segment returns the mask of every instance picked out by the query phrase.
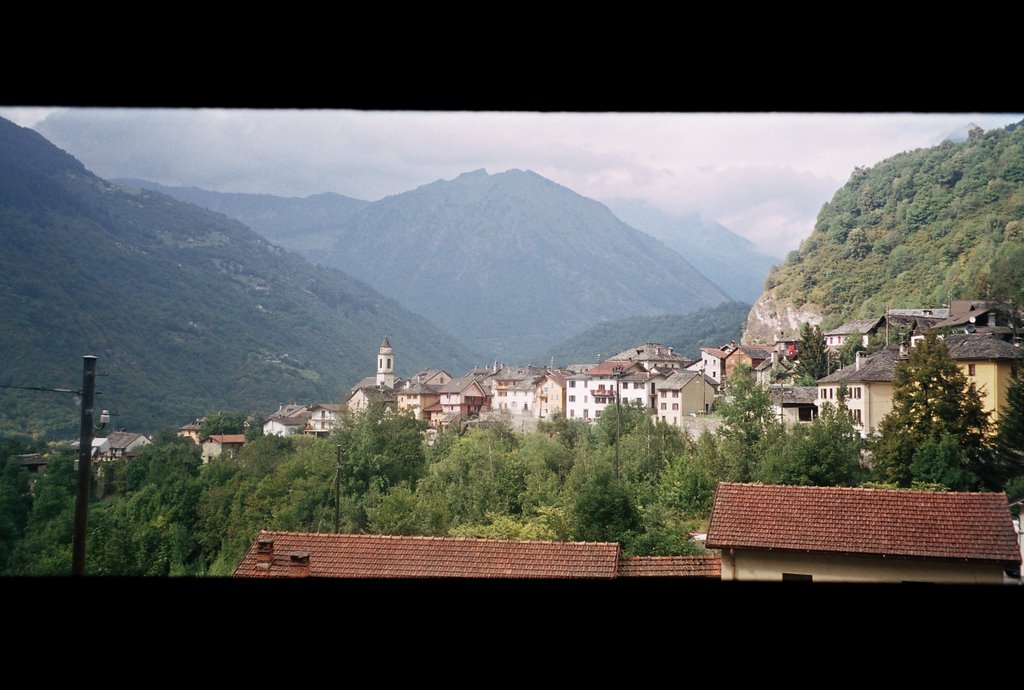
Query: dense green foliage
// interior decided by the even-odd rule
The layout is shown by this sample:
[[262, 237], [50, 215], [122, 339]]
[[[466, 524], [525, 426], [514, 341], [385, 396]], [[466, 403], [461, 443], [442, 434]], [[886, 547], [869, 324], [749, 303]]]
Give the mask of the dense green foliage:
[[817, 305], [823, 315], [826, 329], [850, 319], [882, 315], [886, 307], [919, 307], [948, 303], [948, 299], [1010, 298], [1024, 302], [1024, 177], [1024, 127], [1019, 124], [983, 133], [975, 129], [968, 140], [900, 154], [869, 168], [856, 168], [850, 179], [820, 211], [813, 233], [770, 274], [765, 285], [776, 299], [798, 307], [807, 304]]
[[752, 243], [717, 222], [706, 219], [697, 214], [677, 215], [665, 213], [641, 201], [625, 199], [605, 201], [614, 214], [628, 224], [660, 240], [684, 257], [703, 274], [735, 300], [753, 303], [763, 291], [765, 279], [771, 267], [781, 262], [779, 258], [761, 253]]
[[594, 362], [599, 355], [606, 359], [639, 343], [652, 342], [673, 347], [677, 353], [695, 359], [700, 359], [700, 347], [716, 347], [731, 341], [739, 341], [751, 305], [740, 302], [729, 302], [724, 304], [683, 315], [637, 317], [605, 322], [590, 328], [543, 353], [532, 357], [531, 361], [547, 365], [553, 357], [556, 366], [573, 363]]
[[[861, 478], [859, 440], [847, 416], [829, 412], [813, 424], [786, 432], [775, 418], [761, 389], [753, 385], [735, 385], [722, 428], [694, 439], [678, 429], [653, 421], [643, 408], [624, 406], [619, 427], [620, 468], [615, 474], [616, 429], [614, 408], [609, 408], [597, 424], [559, 418], [542, 423], [538, 433], [520, 434], [503, 425], [443, 433], [431, 447], [422, 442], [423, 423], [375, 405], [361, 415], [346, 415], [329, 438], [266, 436], [250, 440], [236, 455], [201, 464], [197, 447], [169, 430], [161, 433], [133, 459], [102, 464], [108, 493], [90, 506], [87, 572], [94, 574], [151, 575], [230, 575], [260, 529], [331, 532], [334, 524], [334, 480], [340, 466], [340, 532], [534, 539], [619, 541], [626, 555], [661, 555], [701, 553], [688, 532], [704, 528], [718, 480], [853, 484]], [[75, 486], [72, 457], [53, 454], [48, 472], [37, 477], [30, 491], [28, 474], [0, 455], [0, 574], [66, 574], [69, 568]], [[3, 443], [6, 453], [20, 452], [22, 445]]]
[[[272, 245], [237, 222], [160, 194], [114, 186], [86, 171], [81, 164], [32, 131], [0, 119], [0, 233], [5, 247], [0, 257], [0, 301], [4, 306], [0, 335], [5, 344], [2, 383], [27, 386], [79, 387], [84, 353], [99, 356], [98, 405], [118, 414], [117, 426], [150, 433], [164, 422], [184, 423], [209, 408], [224, 406], [248, 412], [269, 412], [282, 402], [337, 402], [355, 382], [373, 371], [374, 357], [384, 332], [389, 334], [398, 351], [399, 374], [430, 365], [459, 371], [479, 361], [450, 336], [359, 282], [334, 270], [318, 267]], [[75, 434], [78, 413], [69, 395], [4, 390], [0, 432], [24, 431], [53, 438]]]
[[879, 438], [873, 447], [875, 467], [881, 479], [908, 487], [912, 481], [938, 482], [958, 490], [967, 490], [980, 485], [999, 490], [1009, 477], [1000, 475], [992, 465], [987, 445], [988, 413], [984, 411], [979, 394], [951, 357], [944, 343], [931, 331], [911, 349], [907, 360], [896, 366], [893, 383], [893, 409], [878, 425]]

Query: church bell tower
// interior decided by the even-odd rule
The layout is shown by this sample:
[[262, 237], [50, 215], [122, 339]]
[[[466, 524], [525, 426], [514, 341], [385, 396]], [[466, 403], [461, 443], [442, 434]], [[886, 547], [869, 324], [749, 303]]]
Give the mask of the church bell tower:
[[394, 368], [394, 353], [386, 335], [379, 349], [376, 382], [378, 387], [394, 388], [395, 381]]

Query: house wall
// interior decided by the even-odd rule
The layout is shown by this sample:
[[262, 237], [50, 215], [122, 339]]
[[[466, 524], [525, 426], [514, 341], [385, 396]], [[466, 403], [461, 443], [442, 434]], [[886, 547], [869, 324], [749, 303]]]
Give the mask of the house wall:
[[[609, 376], [568, 381], [566, 391], [566, 417], [571, 418], [595, 420], [600, 416], [597, 412], [602, 412], [609, 405], [615, 405], [615, 396], [611, 395], [606, 398], [609, 402], [605, 403], [596, 403], [591, 391], [598, 389], [603, 385], [606, 390], [614, 391], [616, 383], [614, 377]], [[620, 399], [622, 404], [640, 404], [649, 408], [649, 382], [639, 381], [621, 381], [620, 388]], [[635, 387], [636, 382], [640, 384], [639, 388]], [[571, 385], [575, 381], [575, 388]]]
[[288, 427], [275, 420], [270, 420], [265, 423], [263, 429], [265, 435], [272, 435], [285, 436], [291, 434], [293, 427]]
[[748, 580], [781, 581], [784, 573], [811, 575], [815, 582], [882, 582], [897, 583], [907, 581], [941, 583], [1003, 584], [1003, 566], [999, 564], [907, 558], [892, 556], [851, 555], [736, 549], [722, 549], [722, 580]]
[[[535, 392], [535, 398], [540, 418], [549, 418], [554, 415], [565, 413], [565, 389], [550, 379], [543, 379], [538, 385]], [[547, 400], [543, 399], [545, 396]]]
[[[722, 360], [717, 356], [701, 351], [701, 360], [704, 366], [705, 374], [710, 377], [719, 384], [722, 382]], [[700, 364], [695, 365], [691, 365], [690, 370], [700, 371]]]
[[[983, 408], [991, 414], [990, 420], [997, 423], [1002, 408], [1006, 402], [1010, 379], [1012, 363], [1007, 361], [963, 360], [957, 360], [957, 364], [967, 379], [969, 383], [973, 383], [981, 395]], [[971, 376], [969, 372], [969, 364], [975, 364], [975, 375]]]
[[763, 360], [754, 361], [750, 356], [740, 350], [733, 350], [725, 360], [725, 379], [728, 380], [737, 365], [744, 364], [750, 365], [752, 369]]

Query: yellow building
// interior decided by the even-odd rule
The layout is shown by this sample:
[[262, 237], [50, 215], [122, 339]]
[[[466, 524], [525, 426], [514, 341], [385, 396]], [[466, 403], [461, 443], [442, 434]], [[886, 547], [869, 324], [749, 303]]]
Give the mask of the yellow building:
[[972, 583], [1019, 583], [1020, 552], [1005, 493], [968, 493], [723, 483], [718, 484], [706, 541], [707, 548], [721, 550], [722, 580]]
[[1013, 369], [1017, 366], [1021, 349], [994, 334], [986, 333], [969, 334], [945, 336], [944, 341], [951, 355], [967, 378], [969, 383], [974, 384], [981, 396], [984, 409], [990, 413], [991, 422], [998, 422], [1002, 407], [1006, 404], [1008, 390]]

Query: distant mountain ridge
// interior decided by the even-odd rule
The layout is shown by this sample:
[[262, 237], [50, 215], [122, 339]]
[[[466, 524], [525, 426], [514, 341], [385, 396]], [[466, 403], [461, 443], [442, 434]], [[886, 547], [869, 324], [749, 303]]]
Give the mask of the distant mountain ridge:
[[728, 301], [727, 295], [675, 252], [616, 218], [606, 207], [530, 171], [512, 170], [492, 175], [478, 170], [379, 200], [347, 217], [338, 229], [337, 244], [323, 260], [362, 279], [463, 338], [474, 348], [508, 360], [538, 351], [601, 321], [632, 316], [686, 312]]
[[301, 198], [259, 194], [213, 192], [195, 187], [171, 187], [148, 181], [131, 178], [116, 178], [110, 182], [160, 192], [186, 202], [212, 210], [238, 220], [273, 243], [288, 248], [313, 261], [317, 261], [324, 249], [333, 243], [333, 229], [342, 218], [372, 203], [330, 192]]
[[724, 304], [683, 315], [669, 315], [649, 317], [635, 317], [599, 324], [559, 344], [548, 351], [533, 357], [530, 361], [539, 364], [548, 364], [553, 360], [556, 367], [570, 364], [596, 362], [599, 357], [606, 359], [626, 349], [643, 343], [652, 342], [675, 348], [676, 354], [699, 360], [701, 347], [715, 347], [733, 340], [739, 341], [751, 305], [741, 302], [729, 302]]
[[728, 301], [728, 295], [672, 249], [617, 219], [606, 207], [530, 171], [512, 170], [492, 176], [482, 169], [462, 174], [453, 180], [441, 180], [371, 203], [340, 197], [332, 200], [335, 212], [321, 198], [291, 199], [261, 195], [225, 195], [186, 188], [168, 188], [142, 181], [125, 181], [191, 200], [251, 224], [269, 238], [320, 263], [348, 272], [438, 323], [489, 356], [512, 361], [539, 351], [598, 322], [630, 316], [684, 312]]
[[[158, 193], [113, 185], [87, 171], [81, 163], [34, 132], [0, 118], [0, 230], [5, 250], [0, 256], [0, 336], [4, 346], [0, 382], [10, 385], [79, 386], [82, 354], [99, 356], [99, 405], [117, 414], [111, 426], [146, 432], [180, 424], [214, 407], [269, 413], [281, 402], [339, 402], [355, 382], [374, 372], [377, 349], [386, 332], [395, 348], [398, 373], [406, 376], [425, 366], [463, 369], [482, 359], [448, 334], [360, 282], [333, 269], [314, 266], [272, 244], [234, 220]], [[56, 437], [75, 433], [78, 415], [70, 396], [3, 390], [0, 432], [25, 431]]]
[[677, 252], [734, 299], [753, 303], [764, 290], [764, 281], [772, 266], [781, 262], [781, 258], [767, 255], [759, 251], [753, 243], [715, 221], [706, 219], [695, 213], [683, 215], [665, 213], [642, 201], [619, 198], [604, 202], [615, 215], [628, 224], [658, 239]]

